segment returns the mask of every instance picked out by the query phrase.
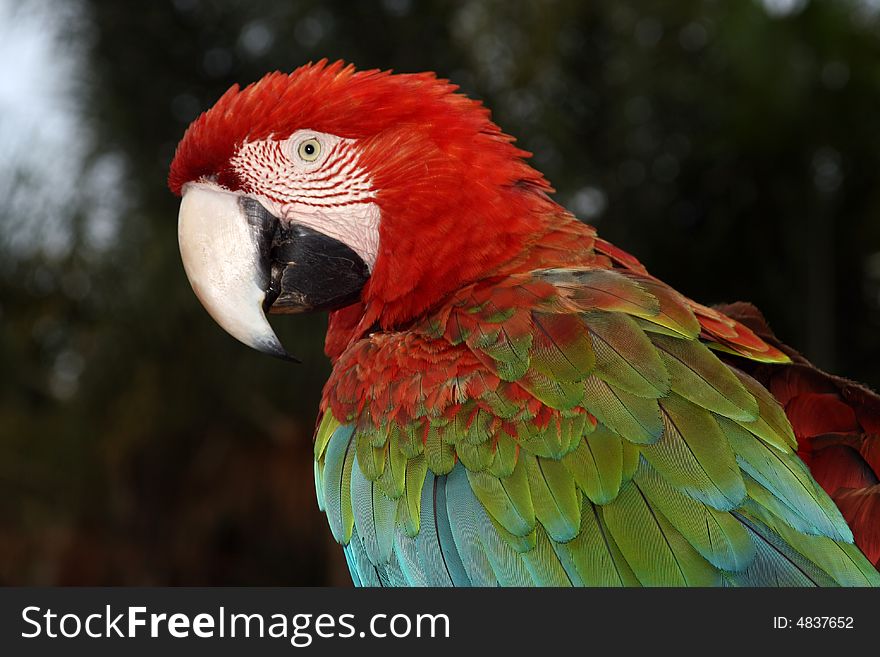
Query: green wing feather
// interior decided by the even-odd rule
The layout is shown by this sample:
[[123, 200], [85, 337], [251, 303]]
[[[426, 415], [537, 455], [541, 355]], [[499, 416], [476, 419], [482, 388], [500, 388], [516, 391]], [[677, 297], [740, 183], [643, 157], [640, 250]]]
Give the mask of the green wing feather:
[[534, 530], [536, 521], [535, 512], [528, 480], [527, 467], [523, 459], [519, 459], [510, 476], [499, 478], [487, 473], [467, 471], [467, 475], [473, 491], [490, 516], [514, 536], [526, 536]]
[[346, 544], [350, 541], [354, 520], [350, 497], [352, 468], [354, 459], [353, 426], [341, 426], [332, 418], [325, 417], [325, 421], [336, 426], [327, 442], [326, 453], [321, 452], [325, 465], [318, 468], [322, 474], [324, 504], [333, 536], [339, 543]]
[[756, 418], [751, 421], [731, 416], [752, 433], [771, 445], [786, 453], [788, 448], [797, 449], [797, 442], [792, 428], [783, 410], [769, 392], [751, 377], [732, 367], [731, 370], [755, 399], [758, 406], [758, 413]]
[[589, 328], [595, 353], [597, 375], [608, 383], [639, 397], [659, 398], [666, 395], [671, 387], [669, 374], [654, 346], [633, 318], [621, 313], [610, 313], [590, 312], [581, 316]]
[[[604, 504], [615, 498], [624, 479], [624, 453], [623, 442], [619, 436], [602, 425], [598, 425], [595, 430], [581, 440], [577, 448], [565, 456], [562, 461], [573, 477], [578, 486], [594, 504]], [[633, 453], [638, 457], [638, 452], [634, 450]]]
[[695, 550], [650, 501], [634, 480], [624, 486], [616, 499], [602, 508], [603, 516], [611, 533], [626, 560], [641, 583], [646, 586], [710, 586], [720, 583], [720, 572]]
[[755, 557], [755, 545], [745, 528], [731, 514], [702, 503], [678, 490], [652, 468], [645, 460], [635, 475], [635, 482], [653, 508], [657, 509], [707, 561], [719, 569], [730, 572], [744, 571]]
[[735, 452], [738, 463], [748, 477], [751, 497], [766, 505], [771, 504], [776, 515], [801, 531], [812, 534], [823, 534], [845, 542], [852, 542], [852, 534], [833, 501], [815, 481], [802, 461], [790, 450], [782, 451], [757, 439], [742, 426], [724, 418], [716, 418], [726, 437]]
[[732, 449], [709, 411], [698, 407], [673, 393], [660, 402], [663, 411], [664, 433], [660, 440], [653, 444], [642, 446], [642, 454], [660, 474], [674, 486], [708, 505], [720, 510], [729, 510], [738, 507], [745, 497], [745, 486]]
[[580, 495], [576, 487], [574, 479], [568, 469], [558, 460], [536, 457], [526, 454], [523, 459], [526, 466], [528, 483], [537, 519], [555, 541], [562, 542], [569, 541], [577, 535], [580, 525]]
[[421, 494], [427, 472], [427, 464], [423, 455], [419, 455], [407, 460], [405, 470], [405, 478], [404, 493], [398, 505], [397, 521], [409, 537], [414, 537], [419, 533], [420, 521]]
[[527, 552], [521, 554], [526, 567], [536, 585], [547, 587], [568, 587], [573, 585], [572, 578], [566, 571], [565, 567], [546, 532], [542, 526], [538, 525], [536, 530], [537, 534], [535, 547]]
[[557, 381], [581, 381], [592, 371], [596, 363], [596, 358], [590, 337], [583, 329], [583, 323], [576, 315], [541, 313], [532, 313], [534, 332], [530, 361], [532, 367], [546, 376]]
[[583, 402], [584, 407], [610, 429], [630, 442], [641, 444], [655, 443], [663, 433], [663, 424], [657, 399], [635, 396], [602, 380], [596, 376], [590, 376], [585, 382], [585, 396]]
[[[726, 364], [699, 340], [700, 325], [682, 296], [644, 275], [585, 269], [555, 269], [470, 287], [400, 341], [413, 350], [423, 341], [424, 356], [408, 371], [406, 352], [384, 351], [379, 338], [363, 338], [364, 357], [340, 373], [315, 436], [316, 493], [357, 585], [746, 586], [880, 585], [880, 576], [852, 543], [852, 535], [836, 507], [795, 454], [795, 438], [781, 407], [756, 381]], [[369, 374], [372, 363], [393, 363], [395, 369]], [[372, 397], [383, 400], [372, 412]]]
[[600, 507], [585, 500], [581, 512], [581, 525], [577, 536], [567, 543], [557, 544], [557, 553], [566, 553], [567, 561], [576, 572], [576, 578], [585, 586], [640, 586], [640, 582], [633, 572], [611, 535], [601, 515]]
[[671, 387], [674, 392], [700, 407], [734, 419], [749, 421], [755, 420], [758, 414], [758, 405], [754, 398], [727, 366], [723, 363], [706, 347], [696, 340], [685, 340], [658, 335], [652, 338], [671, 377]]

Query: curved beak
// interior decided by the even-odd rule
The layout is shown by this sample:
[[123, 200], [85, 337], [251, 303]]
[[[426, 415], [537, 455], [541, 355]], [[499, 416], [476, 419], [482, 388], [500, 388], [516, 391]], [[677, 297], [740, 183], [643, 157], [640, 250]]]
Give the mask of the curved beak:
[[185, 272], [197, 297], [215, 321], [232, 336], [250, 347], [282, 359], [296, 361], [284, 348], [266, 318], [267, 311], [288, 313], [337, 308], [356, 300], [369, 274], [368, 267], [348, 246], [309, 228], [295, 225], [286, 226], [254, 199], [209, 184], [191, 183], [185, 186], [179, 214], [178, 239]]
[[179, 213], [178, 236], [181, 255], [186, 274], [198, 299], [216, 322], [233, 337], [255, 349], [283, 359], [294, 360], [285, 350], [265, 316], [263, 306], [269, 285], [268, 252], [278, 221], [269, 214], [248, 213], [243, 205], [244, 197], [221, 189], [199, 185], [189, 185], [184, 192]]

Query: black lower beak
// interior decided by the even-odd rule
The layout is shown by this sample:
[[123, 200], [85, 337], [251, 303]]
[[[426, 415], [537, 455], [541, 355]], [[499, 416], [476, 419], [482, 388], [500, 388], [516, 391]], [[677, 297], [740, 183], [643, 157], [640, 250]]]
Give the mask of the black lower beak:
[[267, 310], [274, 313], [291, 313], [338, 309], [356, 301], [369, 276], [369, 269], [359, 255], [346, 245], [307, 226], [293, 224], [287, 227], [280, 225], [273, 241], [270, 257], [272, 263], [270, 284], [267, 293]]
[[266, 252], [261, 253], [268, 275], [265, 287], [266, 295], [263, 305], [264, 312], [283, 314], [337, 309], [355, 302], [369, 277], [369, 269], [359, 255], [345, 244], [316, 230], [300, 224], [286, 225], [273, 216], [256, 200], [244, 197], [241, 202], [250, 223], [264, 226], [267, 231], [272, 230], [271, 237], [265, 232], [261, 240]]

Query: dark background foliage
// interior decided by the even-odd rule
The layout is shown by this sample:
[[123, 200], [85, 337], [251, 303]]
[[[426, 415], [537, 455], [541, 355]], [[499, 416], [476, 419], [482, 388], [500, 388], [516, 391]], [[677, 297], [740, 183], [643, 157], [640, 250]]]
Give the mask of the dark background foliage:
[[[324, 57], [400, 71], [435, 70], [492, 107], [496, 121], [534, 155], [534, 162], [556, 186], [558, 199], [614, 242], [639, 256], [654, 274], [701, 302], [751, 300], [761, 307], [778, 334], [824, 368], [880, 386], [880, 121], [880, 26], [877, 3], [866, 0], [661, 1], [607, 0], [358, 2], [177, 0], [134, 4], [102, 0], [31, 3], [7, 14], [12, 30], [31, 9], [55, 27], [52, 56], [77, 63], [66, 76], [68, 124], [84, 145], [79, 163], [61, 172], [67, 186], [39, 184], [58, 151], [2, 151], [0, 238], [0, 584], [347, 584], [347, 571], [313, 498], [310, 436], [328, 366], [322, 352], [324, 316], [285, 318], [274, 322], [284, 343], [304, 361], [297, 367], [259, 355], [226, 336], [199, 306], [184, 276], [176, 246], [177, 201], [164, 186], [168, 165], [185, 126], [231, 85]], [[28, 61], [5, 61], [3, 66], [28, 67]]]

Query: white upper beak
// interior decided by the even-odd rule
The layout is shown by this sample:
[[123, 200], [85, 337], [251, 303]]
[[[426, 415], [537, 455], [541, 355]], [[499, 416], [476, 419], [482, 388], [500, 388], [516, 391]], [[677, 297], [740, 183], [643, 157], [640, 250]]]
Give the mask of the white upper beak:
[[198, 299], [216, 322], [231, 335], [248, 346], [273, 355], [291, 360], [265, 316], [263, 306], [269, 281], [267, 254], [267, 226], [258, 224], [244, 211], [240, 195], [207, 184], [191, 183], [184, 187], [179, 216], [178, 234], [180, 251], [186, 274]]

